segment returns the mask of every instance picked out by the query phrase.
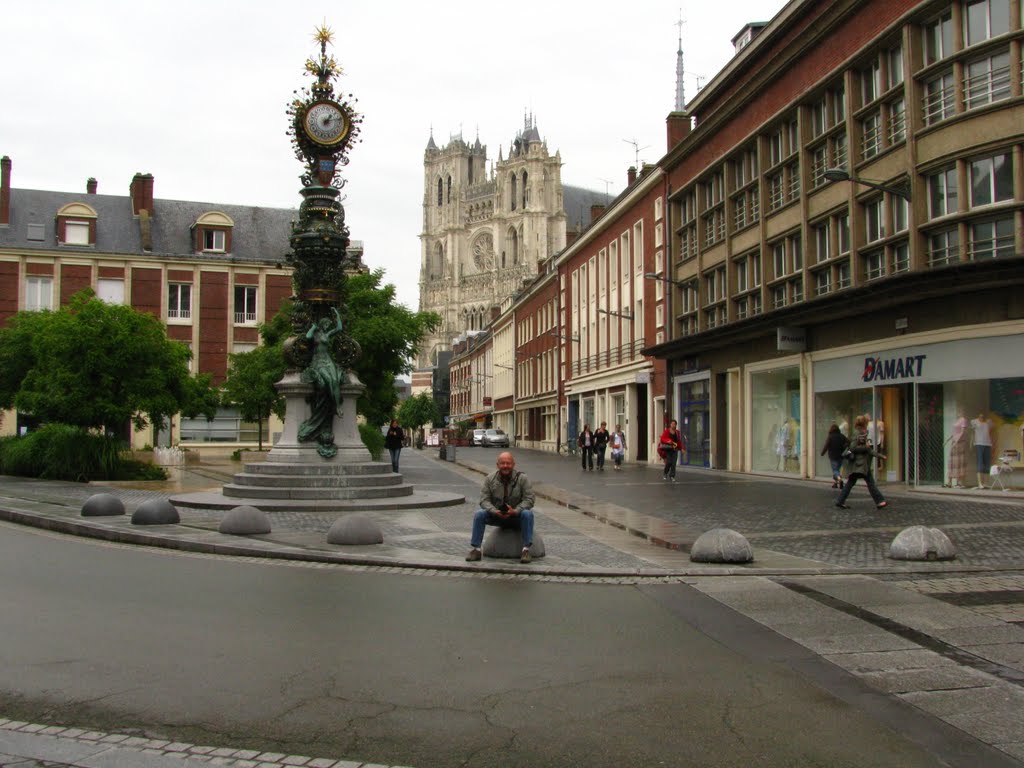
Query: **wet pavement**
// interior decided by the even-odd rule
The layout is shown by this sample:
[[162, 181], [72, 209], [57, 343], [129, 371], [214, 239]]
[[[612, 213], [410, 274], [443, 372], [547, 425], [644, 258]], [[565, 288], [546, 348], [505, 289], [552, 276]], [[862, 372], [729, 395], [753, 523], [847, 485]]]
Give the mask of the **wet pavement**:
[[[518, 467], [529, 475], [538, 494], [537, 525], [548, 554], [526, 566], [510, 559], [465, 563], [470, 523], [484, 472], [492, 471], [498, 450], [458, 448], [457, 461], [441, 461], [436, 449], [402, 451], [404, 479], [422, 490], [456, 491], [467, 496], [464, 504], [448, 508], [371, 513], [385, 536], [382, 546], [346, 547], [327, 544], [326, 535], [337, 513], [270, 512], [271, 534], [229, 537], [216, 531], [223, 513], [182, 509], [179, 526], [134, 526], [129, 515], [145, 499], [220, 486], [242, 465], [225, 459], [178, 471], [169, 482], [86, 485], [0, 477], [0, 519], [125, 544], [151, 545], [218, 555], [284, 559], [366, 570], [414, 570], [426, 576], [621, 582], [683, 582], [825, 658], [877, 690], [899, 698], [999, 750], [1007, 765], [1024, 758], [1024, 724], [1018, 715], [1024, 699], [1024, 492], [912, 490], [902, 486], [882, 486], [891, 506], [877, 511], [864, 489], [855, 489], [848, 510], [837, 509], [828, 482], [754, 476], [680, 467], [675, 483], [663, 481], [659, 466], [628, 464], [620, 471], [584, 472], [574, 458], [526, 450], [514, 450]], [[11, 750], [11, 744], [51, 726], [0, 721], [0, 765], [161, 765], [165, 763], [76, 761], [71, 745], [89, 746], [80, 736], [47, 735], [68, 742], [66, 760], [49, 748]], [[957, 559], [947, 562], [897, 562], [886, 557], [892, 537], [911, 524], [943, 529], [957, 547]], [[690, 563], [687, 550], [700, 533], [722, 526], [744, 533], [754, 548], [754, 563], [728, 566]], [[88, 496], [103, 491], [115, 493], [124, 501], [129, 514], [114, 518], [82, 518], [78, 512]], [[354, 768], [359, 762], [279, 762], [221, 753], [223, 765], [300, 764]], [[161, 747], [130, 746], [156, 760]]]

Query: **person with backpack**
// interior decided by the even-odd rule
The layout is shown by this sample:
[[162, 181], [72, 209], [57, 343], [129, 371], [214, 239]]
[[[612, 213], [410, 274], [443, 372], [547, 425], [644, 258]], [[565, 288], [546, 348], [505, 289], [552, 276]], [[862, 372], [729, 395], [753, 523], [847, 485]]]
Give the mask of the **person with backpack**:
[[832, 489], [841, 489], [844, 485], [841, 472], [843, 461], [843, 456], [849, 445], [849, 440], [840, 430], [837, 424], [833, 423], [830, 427], [821, 455], [828, 455], [832, 471], [833, 480]]
[[850, 508], [845, 502], [858, 478], [864, 478], [868, 490], [878, 509], [888, 508], [888, 503], [878, 488], [872, 472], [872, 458], [886, 459], [885, 455], [875, 451], [868, 437], [867, 431], [868, 417], [862, 415], [857, 417], [854, 423], [854, 434], [845, 455], [849, 465], [847, 481], [843, 487], [835, 503], [841, 510]]
[[626, 444], [625, 436], [620, 425], [616, 425], [615, 429], [611, 434], [610, 438], [611, 454], [613, 462], [613, 466], [615, 470], [620, 470], [623, 461]]

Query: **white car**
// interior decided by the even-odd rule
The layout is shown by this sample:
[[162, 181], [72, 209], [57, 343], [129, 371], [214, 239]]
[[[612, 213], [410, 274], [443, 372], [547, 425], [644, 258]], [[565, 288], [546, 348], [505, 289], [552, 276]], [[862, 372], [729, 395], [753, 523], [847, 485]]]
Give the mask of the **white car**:
[[484, 434], [482, 440], [482, 445], [486, 447], [503, 447], [508, 448], [510, 444], [508, 436], [502, 429], [487, 429]]
[[483, 441], [484, 435], [487, 430], [480, 428], [482, 429], [474, 429], [472, 433], [472, 437], [471, 441], [472, 445], [476, 446], [480, 446], [484, 445]]

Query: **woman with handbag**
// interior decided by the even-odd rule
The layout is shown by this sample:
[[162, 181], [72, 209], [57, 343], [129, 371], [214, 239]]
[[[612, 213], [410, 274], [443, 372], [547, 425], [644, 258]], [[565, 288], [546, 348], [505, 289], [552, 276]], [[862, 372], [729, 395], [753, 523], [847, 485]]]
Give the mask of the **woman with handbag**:
[[676, 420], [671, 420], [660, 436], [658, 452], [665, 462], [663, 474], [663, 480], [675, 482], [676, 478], [676, 465], [678, 453], [683, 450], [683, 439], [678, 429]]
[[594, 435], [590, 429], [589, 424], [585, 424], [582, 431], [578, 437], [578, 447], [580, 448], [582, 467], [583, 471], [593, 471], [594, 465], [594, 456], [593, 452], [595, 445]]

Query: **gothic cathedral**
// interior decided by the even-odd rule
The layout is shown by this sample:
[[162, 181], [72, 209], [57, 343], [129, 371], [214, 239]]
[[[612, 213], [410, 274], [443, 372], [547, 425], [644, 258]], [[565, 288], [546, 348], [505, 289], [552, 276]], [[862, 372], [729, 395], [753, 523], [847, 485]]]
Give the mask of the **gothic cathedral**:
[[536, 276], [539, 264], [566, 246], [566, 215], [564, 206], [560, 153], [551, 154], [531, 118], [511, 143], [507, 160], [500, 149], [498, 159], [489, 172], [486, 149], [477, 138], [471, 146], [458, 136], [439, 149], [431, 136], [424, 155], [423, 229], [421, 237], [420, 310], [438, 313], [443, 319], [442, 327], [423, 342], [419, 368], [435, 365], [438, 352], [451, 349], [453, 340], [465, 332], [483, 329], [490, 322], [492, 310]]

